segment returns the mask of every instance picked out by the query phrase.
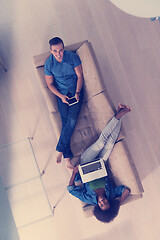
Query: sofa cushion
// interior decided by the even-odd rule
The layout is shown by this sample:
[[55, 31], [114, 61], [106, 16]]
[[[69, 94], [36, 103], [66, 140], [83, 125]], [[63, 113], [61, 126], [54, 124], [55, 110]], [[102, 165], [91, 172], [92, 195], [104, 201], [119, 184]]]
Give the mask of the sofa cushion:
[[44, 66], [43, 66], [36, 68], [36, 72], [37, 78], [44, 96], [46, 103], [50, 112], [54, 112], [58, 111], [57, 101], [56, 97], [49, 89], [46, 83], [45, 79], [44, 70]]
[[36, 68], [42, 66], [44, 66], [46, 60], [51, 54], [50, 50], [49, 52], [48, 50], [47, 52], [37, 55], [33, 57], [33, 61], [35, 65]]
[[95, 125], [96, 130], [99, 136], [101, 132], [112, 117], [114, 114], [114, 107], [112, 107], [112, 104], [110, 100], [109, 102], [109, 95], [107, 98], [106, 95], [108, 93], [104, 92], [93, 97], [87, 101], [87, 104], [93, 120]]
[[127, 186], [131, 189], [131, 193], [134, 194], [138, 194], [143, 192], [144, 191], [142, 185], [137, 171], [131, 156], [129, 152], [127, 144], [125, 140], [124, 140], [115, 144], [114, 148], [109, 158], [109, 162], [112, 173], [113, 174], [116, 185], [120, 185], [123, 184]]
[[55, 95], [48, 89], [48, 87], [44, 88], [42, 88], [42, 91], [47, 105], [50, 112], [57, 112], [58, 110], [57, 99]]
[[101, 92], [105, 90], [106, 88], [103, 82], [102, 75], [98, 66], [98, 64], [94, 53], [90, 43], [86, 42], [78, 49], [76, 53], [78, 54], [82, 62], [83, 71], [84, 81], [84, 87], [85, 95], [84, 93], [85, 99], [86, 100], [87, 100]]
[[50, 116], [50, 118], [54, 131], [58, 141], [60, 134], [62, 126], [60, 114], [57, 110], [57, 112], [51, 112], [49, 116]]
[[94, 142], [96, 141], [98, 137], [93, 120], [91, 116], [90, 112], [86, 103], [83, 103], [81, 111], [74, 131], [71, 140], [71, 148], [72, 150], [74, 155], [77, 155], [82, 154], [83, 151]]
[[86, 40], [76, 43], [65, 46], [65, 50], [72, 51], [72, 52], [76, 52], [84, 43], [89, 43], [87, 42], [89, 41]]
[[42, 67], [38, 67], [36, 70], [36, 72], [37, 78], [41, 88], [47, 88], [47, 84], [45, 80], [44, 67], [45, 66], [40, 66]]

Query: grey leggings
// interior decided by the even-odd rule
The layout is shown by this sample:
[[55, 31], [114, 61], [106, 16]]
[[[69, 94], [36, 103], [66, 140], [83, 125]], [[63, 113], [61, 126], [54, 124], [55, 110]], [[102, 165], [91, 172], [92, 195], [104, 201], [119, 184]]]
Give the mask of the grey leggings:
[[109, 157], [116, 141], [119, 135], [121, 126], [121, 120], [119, 120], [114, 117], [112, 117], [112, 118], [107, 124], [100, 135], [100, 136], [97, 141], [90, 146], [90, 147], [85, 150], [81, 156], [80, 163], [86, 163], [91, 161], [95, 159], [96, 158], [103, 158], [104, 161], [106, 161]]

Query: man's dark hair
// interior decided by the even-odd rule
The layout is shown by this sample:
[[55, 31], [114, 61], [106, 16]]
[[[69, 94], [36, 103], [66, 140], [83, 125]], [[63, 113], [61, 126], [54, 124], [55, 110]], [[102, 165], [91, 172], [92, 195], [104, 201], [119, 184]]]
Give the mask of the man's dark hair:
[[49, 40], [50, 47], [50, 49], [52, 45], [56, 45], [62, 43], [62, 44], [64, 48], [64, 44], [62, 39], [58, 37], [55, 37]]
[[106, 210], [103, 211], [98, 205], [95, 206], [93, 212], [93, 213], [97, 219], [98, 220], [102, 222], [108, 223], [112, 221], [118, 214], [120, 205], [118, 200], [115, 199], [111, 201], [110, 204], [110, 208]]

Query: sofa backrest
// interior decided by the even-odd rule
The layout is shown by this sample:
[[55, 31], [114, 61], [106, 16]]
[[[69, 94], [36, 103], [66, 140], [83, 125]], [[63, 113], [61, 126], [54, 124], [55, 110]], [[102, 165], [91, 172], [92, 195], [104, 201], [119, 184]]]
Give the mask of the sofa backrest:
[[[50, 53], [52, 52], [48, 51], [47, 52], [37, 55], [33, 57], [33, 61], [36, 68], [41, 67], [43, 67], [47, 58], [52, 54]], [[85, 40], [85, 41], [80, 42], [75, 44], [70, 44], [72, 45], [65, 46], [65, 50], [67, 50], [75, 52], [85, 43], [89, 42]]]
[[106, 90], [106, 88], [104, 84], [102, 76], [97, 60], [94, 52], [90, 42], [85, 42], [76, 52], [79, 56], [82, 62], [83, 73], [84, 79], [84, 100], [86, 100], [86, 101], [102, 92]]

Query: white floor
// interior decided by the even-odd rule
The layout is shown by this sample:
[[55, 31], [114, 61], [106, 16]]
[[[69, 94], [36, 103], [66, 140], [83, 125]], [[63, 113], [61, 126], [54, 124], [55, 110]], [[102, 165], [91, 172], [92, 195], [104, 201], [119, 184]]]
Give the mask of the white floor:
[[[160, 110], [160, 83], [159, 79], [160, 73], [160, 50], [159, 46], [160, 38], [160, 21], [152, 22], [148, 19], [139, 18], [126, 14], [115, 7], [107, 0], [45, 0], [17, 0], [13, 1], [2, 0], [0, 10], [0, 55], [8, 69], [7, 73], [0, 72], [0, 146], [31, 136], [35, 137], [32, 144], [40, 169], [47, 168], [43, 179], [51, 205], [57, 205], [53, 216], [37, 223], [18, 228], [19, 235], [21, 240], [47, 240], [51, 239], [56, 240], [70, 239], [83, 240], [99, 240], [103, 239], [136, 240], [158, 240], [160, 232], [159, 228], [160, 218], [159, 214], [160, 210], [159, 204], [160, 190], [159, 186], [160, 176], [160, 145], [159, 140], [160, 130], [159, 126]], [[59, 167], [55, 163], [55, 149], [56, 141], [54, 132], [51, 125], [46, 105], [36, 79], [32, 56], [48, 51], [48, 40], [55, 36], [62, 37], [66, 45], [85, 40], [91, 41], [101, 68], [105, 83], [112, 100], [115, 105], [119, 102], [123, 102], [132, 106], [133, 110], [123, 121], [127, 135], [127, 139], [130, 150], [143, 184], [145, 192], [143, 198], [122, 207], [117, 218], [111, 224], [104, 224], [99, 222], [93, 217], [86, 219], [83, 215], [79, 201], [68, 194], [66, 188], [70, 176], [63, 163]], [[7, 174], [9, 179], [13, 169], [9, 169]]]

